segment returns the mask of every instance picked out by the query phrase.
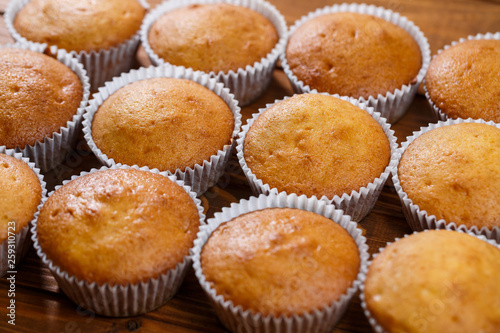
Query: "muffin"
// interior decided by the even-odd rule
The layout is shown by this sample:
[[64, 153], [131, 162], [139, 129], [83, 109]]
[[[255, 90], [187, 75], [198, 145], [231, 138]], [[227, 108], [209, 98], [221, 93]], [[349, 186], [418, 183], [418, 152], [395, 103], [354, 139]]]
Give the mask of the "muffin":
[[346, 230], [326, 217], [311, 212], [287, 208], [274, 208], [247, 213], [221, 225], [213, 232], [201, 252], [201, 266], [207, 282], [220, 295], [247, 310], [264, 315], [287, 316], [309, 312], [340, 298], [352, 284], [358, 274], [360, 263], [359, 253], [355, 242]]
[[300, 94], [276, 103], [260, 113], [253, 123], [249, 123], [249, 130], [240, 136], [244, 137], [237, 149], [242, 152], [240, 162], [251, 183], [258, 181], [279, 192], [302, 194], [328, 200], [357, 192], [371, 184], [384, 173], [391, 160], [391, 144], [382, 124], [376, 120], [366, 111], [346, 101], [332, 96], [319, 94]]
[[323, 92], [356, 98], [383, 95], [405, 85], [414, 83], [422, 64], [422, 59], [419, 47], [413, 37], [403, 29], [390, 22], [371, 15], [348, 12], [321, 15], [302, 24], [290, 37], [286, 49], [287, 62], [293, 74], [311, 88]]
[[456, 44], [444, 50], [436, 55], [431, 62], [425, 80], [425, 86], [429, 101], [442, 121], [448, 118], [479, 119], [500, 123], [500, 109], [498, 95], [500, 88], [500, 39], [469, 39]]
[[109, 157], [122, 164], [146, 166], [164, 171], [184, 170], [209, 159], [231, 141], [231, 136], [234, 126], [234, 118], [229, 108], [221, 98], [205, 87], [193, 81], [183, 79], [163, 78], [155, 78], [135, 82], [125, 86], [114, 93], [101, 105], [94, 116], [92, 127], [92, 135], [95, 143], [100, 150]]
[[[402, 146], [407, 146], [402, 154], [397, 170], [398, 184], [401, 188], [401, 192], [416, 206], [419, 211], [425, 211], [427, 216], [434, 216], [436, 220], [443, 220], [448, 224], [453, 223], [458, 226], [462, 225], [467, 228], [478, 227], [476, 229], [500, 227], [500, 198], [498, 194], [500, 183], [500, 128], [483, 123], [464, 122], [453, 124], [442, 124], [438, 127], [420, 134], [412, 141]], [[429, 227], [427, 217], [426, 222], [422, 221], [424, 227]], [[415, 225], [411, 227], [419, 231]]]
[[193, 266], [200, 284], [209, 297], [220, 320], [232, 332], [330, 332], [340, 319], [357, 289], [359, 276], [365, 274], [368, 257], [367, 248], [362, 232], [350, 218], [332, 205], [318, 199], [281, 193], [277, 195], [253, 197], [224, 208], [200, 228], [193, 252]]
[[69, 68], [62, 63], [51, 57], [31, 50], [16, 48], [2, 48], [0, 54], [0, 144], [9, 148], [18, 148], [22, 149], [27, 145], [33, 146], [36, 142], [40, 142], [58, 132], [76, 115], [83, 98], [83, 86], [78, 76]]
[[256, 62], [267, 56], [278, 42], [279, 37], [275, 27], [266, 17], [248, 8], [224, 3], [213, 3], [211, 4], [195, 4], [173, 10], [162, 15], [151, 27], [148, 34], [149, 45], [154, 52], [166, 62], [175, 65], [187, 67], [206, 72], [227, 72], [231, 70], [235, 72], [240, 68], [244, 68], [248, 65], [252, 66]]
[[282, 64], [295, 92], [301, 93], [315, 91], [352, 97], [366, 102], [390, 122], [397, 121], [403, 114], [411, 102], [422, 79], [429, 61], [430, 55], [428, 42], [419, 29], [410, 21], [396, 13], [381, 7], [369, 6], [362, 4], [342, 4], [322, 8], [301, 18], [290, 29], [290, 34], [285, 51], [282, 55]]
[[31, 41], [55, 46], [59, 48], [77, 52], [83, 51], [88, 52], [111, 48], [122, 43], [133, 36], [139, 29], [146, 12], [138, 0], [102, 0], [98, 1], [80, 0], [33, 0], [26, 4], [17, 14], [14, 21], [14, 27], [20, 35]]
[[[4, 241], [8, 238], [8, 230], [17, 233], [23, 228], [26, 227], [33, 217], [42, 198], [42, 187], [38, 178], [34, 171], [30, 168], [28, 164], [21, 160], [0, 152], [0, 187], [3, 191], [0, 191], [0, 210], [2, 214], [0, 217], [0, 223], [1, 227], [0, 234], [0, 243]], [[15, 230], [11, 230], [12, 222], [15, 224]]]
[[102, 0], [98, 1], [82, 0], [33, 0], [20, 2], [11, 1], [6, 12], [6, 22], [12, 36], [18, 41], [29, 41], [42, 43], [72, 52], [77, 55], [89, 73], [94, 91], [107, 80], [118, 74], [131, 68], [138, 43], [138, 31], [146, 12], [147, 6], [145, 2], [137, 0]]
[[243, 4], [239, 1], [197, 0], [188, 1], [176, 0], [161, 4], [147, 16], [141, 29], [142, 44], [153, 64], [157, 65], [167, 63], [208, 73], [222, 82], [235, 94], [235, 98], [243, 105], [248, 104], [260, 95], [269, 84], [275, 63], [284, 46], [287, 29], [283, 16], [268, 2], [261, 0], [254, 1]]
[[365, 311], [377, 332], [497, 332], [500, 328], [500, 292], [498, 285], [500, 250], [495, 242], [488, 243], [471, 235], [459, 232], [446, 230], [434, 230], [426, 232], [416, 233], [389, 245], [377, 255], [370, 265], [364, 286]]
[[89, 146], [100, 161], [108, 166], [116, 164], [136, 165], [156, 168], [165, 173], [174, 174], [200, 195], [216, 183], [223, 172], [235, 142], [233, 138], [239, 130], [241, 122], [239, 108], [233, 97], [223, 85], [199, 71], [171, 66], [160, 66], [134, 70], [114, 79], [97, 93], [86, 110], [83, 131]]
[[[85, 307], [105, 315], [122, 316], [147, 312], [166, 302], [173, 294], [166, 275], [175, 272], [174, 281], [178, 286], [188, 266], [188, 257], [200, 223], [200, 209], [193, 200], [195, 194], [190, 194], [174, 181], [162, 175], [144, 170], [125, 168], [99, 170], [72, 180], [56, 190], [43, 205], [36, 224], [35, 246], [39, 251], [43, 261], [49, 264], [64, 291], [76, 302], [80, 303], [79, 295], [83, 295]], [[115, 297], [106, 297], [104, 309], [94, 309], [92, 302], [101, 295], [92, 293], [92, 287], [97, 284], [101, 288], [114, 288]], [[145, 307], [141, 309], [142, 301]]]
[[[45, 183], [37, 168], [19, 153], [17, 153], [13, 150], [0, 147], [0, 196], [0, 276], [3, 276], [8, 270], [12, 271], [17, 264], [21, 261], [31, 244], [29, 237], [29, 225], [38, 209], [42, 199], [45, 194]], [[14, 255], [11, 250], [15, 250]]]

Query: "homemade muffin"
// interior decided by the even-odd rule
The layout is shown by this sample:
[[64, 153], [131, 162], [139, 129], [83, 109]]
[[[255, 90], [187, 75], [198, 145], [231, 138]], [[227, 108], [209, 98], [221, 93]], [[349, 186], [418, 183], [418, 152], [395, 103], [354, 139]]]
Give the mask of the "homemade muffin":
[[500, 226], [500, 197], [498, 193], [500, 186], [500, 129], [490, 125], [475, 123], [461, 123], [453, 125], [439, 127], [421, 135], [412, 142], [403, 153], [398, 168], [398, 175], [402, 189], [420, 210], [424, 210], [430, 215], [435, 215], [438, 220], [443, 219], [448, 223], [454, 222], [458, 225], [485, 227], [491, 228], [495, 226]]
[[149, 43], [153, 51], [161, 58], [170, 64], [188, 67], [206, 72], [224, 72], [235, 71], [260, 61], [269, 54], [279, 40], [278, 34], [272, 23], [264, 16], [248, 8], [222, 3], [214, 4], [197, 4], [176, 9], [162, 15], [151, 27], [148, 34]]
[[440, 332], [476, 332], [491, 333], [500, 331], [500, 290], [497, 285], [500, 274], [500, 249], [468, 234], [444, 230], [434, 230], [415, 234], [399, 240], [385, 248], [371, 263], [366, 279], [364, 291], [367, 307], [374, 319], [388, 332]]
[[321, 92], [325, 92], [358, 98], [362, 97], [366, 99], [370, 96], [385, 95], [403, 86], [416, 82], [417, 75], [422, 65], [421, 53], [417, 42], [403, 29], [383, 19], [369, 15], [349, 12], [328, 13], [311, 19], [302, 24], [290, 37], [286, 49], [286, 60], [293, 74], [306, 85]]
[[26, 163], [11, 156], [0, 153], [0, 243], [6, 240], [8, 236], [9, 226], [9, 222], [15, 222], [15, 232], [17, 233], [29, 223], [33, 218], [42, 197], [42, 188], [38, 177]]
[[83, 89], [81, 81], [72, 70], [60, 62], [46, 55], [36, 52], [23, 49], [9, 48], [0, 49], [0, 145], [4, 145], [8, 148], [23, 147], [27, 145], [33, 145], [38, 141], [42, 141], [47, 137], [52, 137], [53, 133], [57, 132], [69, 122], [77, 112], [83, 97]]
[[224, 101], [212, 91], [193, 81], [183, 79], [163, 78], [155, 78], [138, 81], [124, 86], [111, 95], [97, 110], [92, 123], [92, 137], [97, 147], [109, 158], [113, 158], [116, 163], [145, 166], [173, 172], [177, 169], [193, 168], [197, 164], [201, 164], [231, 142], [232, 131], [234, 130], [234, 118], [230, 109]]
[[211, 287], [226, 300], [232, 301], [234, 305], [263, 315], [284, 316], [309, 312], [330, 304], [340, 298], [353, 283], [358, 273], [360, 265], [359, 251], [354, 240], [344, 228], [327, 218], [308, 211], [286, 208], [278, 208], [256, 211], [242, 215], [220, 225], [212, 234], [202, 249], [200, 260], [203, 273]]
[[320, 198], [324, 195], [329, 198], [351, 192], [369, 184], [379, 177], [389, 163], [391, 153], [389, 140], [380, 125], [365, 111], [345, 101], [334, 97], [317, 94], [301, 94], [274, 104], [260, 115], [251, 126], [244, 140], [243, 155], [248, 167], [256, 177], [273, 188], [290, 193], [303, 194]]
[[431, 102], [450, 118], [465, 118], [482, 119], [489, 121], [500, 122], [500, 106], [499, 102], [500, 80], [500, 40], [467, 40], [443, 51], [432, 60], [426, 75], [425, 83]]
[[37, 223], [38, 240], [42, 250], [53, 263], [71, 276], [83, 280], [100, 284], [134, 284], [154, 278], [173, 268], [185, 258], [192, 246], [199, 227], [199, 215], [196, 205], [184, 189], [166, 177], [146, 171], [131, 169], [115, 169], [95, 172], [75, 179], [61, 187], [52, 194], [42, 208]]
[[124, 42], [132, 37], [139, 29], [146, 12], [145, 8], [136, 0], [33, 0], [20, 10], [14, 20], [14, 27], [20, 35], [30, 41], [55, 45], [59, 48], [78, 52], [83, 51], [87, 52], [110, 48]]

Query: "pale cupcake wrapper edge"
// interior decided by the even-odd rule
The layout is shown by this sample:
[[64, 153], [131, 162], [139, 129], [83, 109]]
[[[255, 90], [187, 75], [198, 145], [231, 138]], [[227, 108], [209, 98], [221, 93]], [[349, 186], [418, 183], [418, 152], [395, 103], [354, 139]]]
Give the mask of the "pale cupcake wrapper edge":
[[[308, 198], [304, 195], [300, 196], [294, 194], [288, 195], [281, 193], [277, 195], [261, 195], [257, 197], [251, 197], [247, 200], [243, 199], [238, 203], [234, 203], [229, 207], [224, 207], [221, 212], [215, 214], [213, 218], [209, 219], [206, 225], [200, 228], [193, 252], [193, 267], [200, 284], [209, 298], [221, 322], [230, 330], [236, 332], [305, 332], [328, 331], [332, 329], [340, 319], [345, 311], [351, 299], [357, 290], [361, 276], [367, 272], [367, 264], [369, 256], [366, 240], [356, 222], [351, 221], [350, 217], [326, 202], [313, 198]], [[296, 208], [313, 212], [331, 219], [346, 229], [356, 242], [360, 255], [360, 269], [356, 279], [340, 299], [311, 312], [299, 315], [274, 317], [261, 315], [234, 305], [232, 301], [224, 299], [222, 295], [217, 295], [215, 291], [205, 279], [200, 262], [200, 255], [202, 248], [214, 230], [222, 223], [240, 215], [253, 211], [275, 207], [285, 207]]]
[[[336, 98], [349, 102], [365, 111], [377, 121], [382, 128], [389, 141], [391, 150], [391, 158], [385, 170], [372, 182], [366, 186], [360, 188], [358, 191], [354, 190], [350, 193], [345, 193], [341, 196], [336, 195], [332, 198], [323, 196], [319, 199], [335, 205], [339, 209], [343, 210], [345, 214], [350, 215], [353, 221], [359, 222], [372, 210], [392, 170], [397, 165], [397, 150], [398, 146], [394, 132], [390, 127], [390, 124], [377, 112], [370, 107], [356, 99], [337, 95]], [[274, 103], [268, 104], [255, 113], [247, 120], [247, 124], [243, 126], [241, 131], [238, 135], [236, 150], [237, 150], [237, 158], [254, 194], [263, 194], [278, 193], [277, 188], [271, 188], [269, 184], [263, 183], [262, 179], [258, 179], [248, 166], [244, 157], [244, 141], [247, 133], [257, 118], [271, 106], [292, 97], [286, 97], [281, 100], [275, 100]], [[312, 94], [318, 94], [332, 96], [326, 93], [309, 92]]]
[[[461, 38], [457, 41], [453, 41], [452, 43], [445, 46], [441, 49], [437, 51], [437, 53], [431, 58], [433, 59], [442, 52], [457, 44], [462, 43], [468, 40], [478, 40], [485, 39], [489, 40], [491, 39], [500, 40], [500, 31], [495, 33], [488, 33], [484, 34], [480, 33], [476, 35], [470, 35], [466, 38]], [[428, 91], [425, 78], [424, 77], [423, 84], [424, 90], [426, 98], [433, 112], [438, 120], [445, 121], [449, 118], [447, 114], [442, 111], [432, 100]]]
[[424, 210], [420, 210], [419, 206], [414, 204], [402, 187], [399, 180], [398, 173], [399, 162], [402, 155], [411, 142], [423, 134], [436, 128], [461, 123], [480, 123], [489, 125], [500, 128], [500, 124], [497, 124], [491, 121], [487, 122], [483, 120], [465, 119], [457, 118], [459, 119], [449, 119], [445, 121], [439, 121], [426, 127], [422, 127], [419, 131], [415, 131], [412, 136], [407, 137], [406, 141], [402, 143], [397, 153], [396, 167], [392, 170], [393, 173], [392, 178], [395, 189], [401, 202], [403, 212], [409, 226], [415, 231], [421, 231], [427, 229], [441, 229], [460, 230], [473, 233], [479, 235], [484, 235], [486, 238], [493, 239], [500, 243], [500, 227], [489, 228], [485, 227], [479, 228], [475, 226], [468, 228], [464, 225], [458, 225], [454, 222], [449, 223], [442, 219], [438, 220], [435, 215], [430, 215]]
[[189, 79], [202, 85], [209, 89], [221, 97], [231, 110], [234, 116], [234, 128], [231, 138], [231, 143], [226, 145], [208, 160], [204, 160], [202, 164], [197, 164], [192, 168], [187, 168], [182, 172], [179, 168], [174, 172], [168, 171], [169, 174], [174, 174], [177, 178], [182, 180], [188, 185], [200, 196], [209, 188], [215, 185], [224, 172], [231, 155], [232, 150], [236, 143], [235, 138], [241, 127], [241, 117], [240, 108], [238, 102], [225, 86], [203, 72], [167, 65], [162, 65], [157, 67], [152, 66], [147, 68], [142, 68], [125, 73], [106, 83], [104, 87], [99, 88], [99, 93], [94, 94], [83, 116], [83, 129], [84, 137], [92, 151], [103, 164], [110, 166], [118, 163], [114, 159], [110, 158], [99, 149], [92, 138], [92, 124], [93, 118], [99, 107], [109, 96], [120, 88], [130, 83], [146, 79], [164, 77]]
[[[27, 145], [22, 149], [16, 146], [15, 150], [30, 158], [42, 172], [48, 171], [58, 166], [64, 159], [78, 136], [80, 131], [83, 113], [88, 101], [90, 93], [90, 86], [88, 77], [86, 71], [80, 62], [70, 54], [63, 50], [56, 50], [51, 49], [50, 52], [55, 58], [73, 71], [81, 81], [83, 89], [83, 96], [79, 106], [75, 114], [71, 120], [67, 122], [65, 127], [61, 127], [58, 132], [53, 133], [51, 138], [46, 137], [42, 141], [38, 141], [33, 145]], [[0, 45], [0, 49], [9, 48], [18, 48], [43, 53], [47, 48], [45, 44], [27, 42], [23, 43]]]
[[[87, 52], [85, 51], [78, 52], [70, 50], [64, 50], [71, 54], [79, 60], [83, 65], [87, 72], [92, 90], [94, 91], [105, 83], [121, 73], [131, 69], [135, 59], [135, 55], [140, 41], [139, 30], [130, 38], [122, 43], [110, 48]], [[17, 14], [23, 7], [33, 0], [21, 0], [19, 1], [11, 0], [6, 9], [4, 16], [7, 28], [10, 34], [17, 42], [24, 43], [30, 42], [15, 30], [14, 25], [14, 21]], [[144, 0], [137, 0], [146, 10], [149, 9], [149, 4]], [[55, 46], [49, 48], [55, 52], [60, 49]]]
[[34, 163], [27, 157], [24, 157], [21, 153], [17, 152], [13, 149], [7, 149], [3, 146], [0, 146], [0, 153], [13, 157], [26, 163], [33, 171], [36, 175], [40, 183], [42, 190], [41, 200], [34, 215], [32, 220], [15, 235], [15, 269], [9, 268], [9, 240], [8, 238], [1, 243], [0, 248], [0, 276], [4, 276], [8, 271], [15, 271], [28, 251], [32, 244], [30, 236], [30, 232], [31, 226], [36, 219], [43, 204], [44, 199], [47, 195], [46, 185], [43, 174], [41, 174], [40, 169], [36, 167]]
[[[397, 238], [393, 241], [388, 243], [383, 247], [379, 248], [378, 252], [373, 254], [373, 259], [368, 262], [367, 266], [367, 270], [361, 275], [360, 280], [360, 293], [359, 295], [363, 312], [365, 316], [368, 320], [373, 330], [377, 333], [388, 333], [376, 320], [371, 313], [367, 306], [365, 296], [365, 284], [368, 272], [372, 262], [375, 257], [379, 254], [384, 251], [386, 247], [398, 241], [403, 238], [419, 233], [418, 231], [414, 231], [414, 232], [410, 234], [405, 234], [402, 238]], [[483, 235], [479, 235], [470, 231], [445, 228], [447, 230], [449, 230], [467, 234], [482, 240], [500, 249], [500, 244], [491, 239], [488, 238]], [[428, 232], [429, 230], [427, 229], [420, 232]]]
[[[291, 36], [297, 28], [310, 19], [326, 14], [340, 12], [352, 12], [372, 15], [381, 18], [394, 24], [402, 28], [410, 34], [415, 40], [419, 46], [422, 58], [422, 65], [417, 75], [415, 83], [404, 85], [394, 91], [388, 92], [385, 95], [371, 96], [367, 99], [360, 97], [358, 100], [372, 107], [391, 123], [396, 122], [402, 117], [413, 100], [420, 84], [424, 78], [430, 62], [430, 47], [427, 39], [419, 28], [414, 23], [398, 13], [388, 9], [371, 5], [351, 3], [344, 3], [320, 8], [315, 11], [305, 15], [294, 23], [294, 24], [289, 30], [289, 36]], [[280, 57], [282, 67], [292, 86], [294, 92], [299, 93], [314, 92], [318, 90], [312, 89], [297, 78], [291, 70], [286, 60], [286, 53], [284, 50]]]
[[[37, 233], [37, 221], [34, 221], [31, 231], [35, 249], [38, 255], [54, 276], [60, 287], [69, 298], [78, 306], [92, 311], [100, 315], [115, 317], [123, 317], [132, 316], [149, 312], [163, 305], [173, 297], [183, 282], [184, 277], [192, 262], [193, 246], [190, 250], [188, 255], [184, 257], [183, 261], [177, 264], [175, 268], [171, 269], [155, 278], [151, 278], [147, 281], [124, 286], [119, 284], [115, 285], [104, 284], [100, 285], [95, 282], [89, 283], [70, 275], [55, 264], [46, 255], [38, 242]], [[200, 227], [205, 224], [205, 218], [203, 205], [191, 188], [175, 177], [161, 172], [157, 169], [151, 169], [144, 167], [117, 165], [109, 167], [104, 166], [100, 168], [82, 172], [78, 175], [72, 176], [70, 180], [65, 180], [62, 185], [58, 185], [43, 201], [44, 204], [55, 191], [69, 182], [79, 177], [95, 172], [111, 169], [136, 169], [163, 175], [181, 186], [189, 195], [198, 208]]]
[[264, 0], [173, 0], [164, 2], [149, 13], [144, 20], [140, 30], [141, 42], [149, 58], [154, 65], [160, 65], [166, 62], [153, 51], [149, 43], [148, 38], [149, 29], [155, 21], [165, 13], [181, 7], [185, 7], [194, 4], [226, 3], [249, 8], [259, 13], [268, 18], [275, 27], [278, 33], [279, 39], [276, 45], [268, 55], [252, 65], [248, 65], [244, 68], [239, 68], [236, 72], [231, 70], [227, 73], [221, 72], [213, 72], [207, 73], [212, 77], [223, 83], [235, 95], [235, 99], [239, 101], [240, 105], [244, 106], [249, 104], [260, 96], [265, 90], [271, 81], [272, 73], [279, 56], [283, 51], [285, 46], [287, 35], [287, 27], [286, 22], [282, 14], [271, 4]]

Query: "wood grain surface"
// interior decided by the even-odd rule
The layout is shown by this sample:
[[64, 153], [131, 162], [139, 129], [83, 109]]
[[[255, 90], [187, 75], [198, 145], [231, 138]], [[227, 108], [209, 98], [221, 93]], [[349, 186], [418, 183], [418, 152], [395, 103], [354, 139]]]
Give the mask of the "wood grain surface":
[[[16, 326], [7, 324], [8, 282], [5, 277], [0, 279], [0, 332], [66, 332], [70, 333], [89, 332], [225, 332], [191, 270], [177, 295], [165, 305], [155, 311], [139, 316], [128, 318], [108, 318], [95, 315], [77, 306], [62, 293], [48, 269], [40, 261], [32, 249], [19, 266], [16, 278]], [[487, 1], [473, 0], [375, 0], [365, 2], [385, 7], [398, 12], [412, 20], [423, 32], [429, 40], [432, 54], [445, 45], [462, 37], [479, 33], [500, 31], [500, 2], [496, 0]], [[365, 231], [371, 253], [377, 252], [378, 248], [411, 231], [404, 219], [398, 198], [392, 186], [387, 183], [373, 211], [359, 225]], [[209, 217], [231, 203], [252, 196], [249, 186], [234, 156], [217, 186], [208, 191], [202, 198]], [[70, 176], [100, 165], [90, 152], [81, 136], [74, 151], [60, 167], [46, 175], [49, 190]], [[400, 142], [423, 126], [436, 121], [424, 97], [418, 94], [404, 117], [392, 127]], [[292, 94], [291, 87], [283, 71], [278, 68], [274, 72], [271, 84], [265, 93], [251, 105], [242, 109], [244, 123], [258, 109], [275, 100]], [[342, 1], [311, 0], [268, 0], [283, 13], [289, 26], [307, 12]], [[359, 300], [356, 294], [343, 318], [333, 332], [371, 332], [370, 326], [363, 314]], [[0, 25], [0, 40], [2, 44], [12, 42], [2, 18]], [[138, 64], [150, 65], [141, 49], [138, 53]], [[3, 14], [9, 0], [0, 0], [0, 10]], [[153, 7], [161, 1], [149, 1]]]

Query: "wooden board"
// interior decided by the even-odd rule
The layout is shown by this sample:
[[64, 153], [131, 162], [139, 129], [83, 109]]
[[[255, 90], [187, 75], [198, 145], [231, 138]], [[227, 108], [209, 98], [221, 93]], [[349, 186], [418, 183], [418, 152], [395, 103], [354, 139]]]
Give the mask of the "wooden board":
[[[0, 331], [5, 332], [147, 332], [224, 332], [225, 330], [217, 319], [198, 283], [192, 271], [188, 273], [184, 283], [177, 295], [168, 303], [155, 311], [131, 318], [108, 318], [94, 315], [71, 302], [60, 290], [50, 272], [40, 261], [32, 249], [19, 267], [16, 277], [16, 326], [7, 324], [6, 307], [10, 299], [7, 294], [9, 285], [5, 277], [0, 280]], [[419, 26], [429, 40], [432, 54], [445, 45], [462, 37], [479, 33], [500, 31], [500, 2], [496, 0], [489, 1], [459, 0], [400, 0], [375, 0], [366, 2], [397, 11], [406, 16]], [[374, 209], [360, 224], [364, 231], [372, 254], [386, 243], [411, 232], [403, 217], [399, 200], [392, 186], [386, 185]], [[216, 187], [209, 190], [202, 198], [209, 217], [231, 203], [253, 195], [234, 155], [225, 173]], [[70, 176], [101, 165], [89, 151], [81, 136], [75, 150], [58, 169], [46, 175], [49, 190]], [[418, 94], [403, 118], [392, 126], [400, 143], [422, 126], [436, 121], [424, 97]], [[251, 105], [242, 109], [244, 123], [258, 109], [275, 100], [292, 94], [291, 86], [282, 70], [278, 68], [274, 72], [271, 84], [265, 93]], [[310, 0], [270, 0], [284, 15], [289, 25], [305, 14], [318, 8], [342, 1]], [[359, 298], [355, 296], [343, 318], [333, 332], [370, 332], [371, 328], [361, 310]], [[2, 18], [0, 25], [0, 40], [3, 44], [12, 42]], [[146, 66], [149, 62], [140, 50], [138, 56], [139, 63]], [[8, 1], [0, 0], [0, 10], [3, 14]], [[150, 1], [153, 7], [160, 1]]]

